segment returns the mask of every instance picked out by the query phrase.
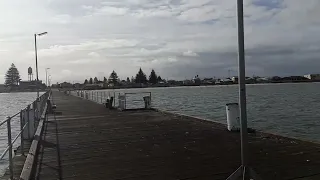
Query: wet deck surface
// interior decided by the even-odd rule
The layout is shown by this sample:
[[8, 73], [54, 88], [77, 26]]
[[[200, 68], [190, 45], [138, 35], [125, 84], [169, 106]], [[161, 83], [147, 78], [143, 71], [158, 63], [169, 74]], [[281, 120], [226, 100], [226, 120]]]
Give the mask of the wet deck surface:
[[[152, 111], [131, 111], [125, 112], [111, 111], [96, 103], [71, 96], [67, 96], [58, 92], [53, 92], [53, 100], [57, 107], [56, 111], [62, 114], [50, 115], [44, 131], [45, 136], [38, 160], [38, 178], [42, 180], [53, 179], [73, 179], [82, 180], [86, 179], [121, 180], [129, 179], [138, 180], [150, 179], [155, 180], [192, 179], [196, 180], [205, 179], [215, 180], [227, 178], [240, 164], [240, 140], [239, 133], [229, 133], [224, 125], [187, 117]], [[261, 133], [249, 135], [250, 145], [251, 166], [264, 180], [289, 179], [320, 179], [320, 145]]]

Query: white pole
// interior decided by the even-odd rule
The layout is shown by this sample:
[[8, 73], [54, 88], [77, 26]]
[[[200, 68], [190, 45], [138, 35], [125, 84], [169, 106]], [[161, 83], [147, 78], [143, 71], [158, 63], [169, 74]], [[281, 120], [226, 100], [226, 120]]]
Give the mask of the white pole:
[[244, 30], [243, 9], [243, 0], [238, 0], [237, 6], [238, 10], [238, 52], [239, 74], [239, 103], [240, 113], [241, 135], [241, 156], [242, 164], [245, 168], [248, 164], [247, 159], [247, 145], [248, 141], [247, 128], [247, 122], [246, 101], [246, 97], [245, 66], [245, 60], [244, 39]]

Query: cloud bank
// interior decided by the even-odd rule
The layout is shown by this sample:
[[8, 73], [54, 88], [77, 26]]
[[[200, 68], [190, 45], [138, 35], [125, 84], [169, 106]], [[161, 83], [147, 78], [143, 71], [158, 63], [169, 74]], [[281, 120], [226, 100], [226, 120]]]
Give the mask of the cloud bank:
[[[122, 79], [136, 74], [140, 66], [148, 74], [152, 68], [165, 78], [173, 78], [178, 79], [191, 78], [197, 74], [201, 77], [226, 77], [229, 69], [236, 75], [237, 69], [237, 42], [236, 1], [232, 0], [70, 0], [62, 0], [28, 1], [0, 1], [1, 28], [0, 33], [0, 53], [1, 61], [0, 74], [4, 74], [12, 62], [18, 67], [23, 79], [27, 79], [27, 70], [29, 66], [34, 67], [34, 46], [33, 34], [45, 31], [50, 32], [45, 36], [38, 38], [40, 79], [45, 79], [45, 68], [50, 67], [53, 82], [70, 81], [81, 82], [86, 78], [108, 76], [114, 69]], [[247, 76], [258, 75], [262, 76], [283, 75], [302, 75], [308, 73], [319, 73], [320, 59], [320, 18], [320, 0], [269, 0], [244, 0], [245, 28], [246, 64]], [[0, 83], [4, 80], [0, 76]]]

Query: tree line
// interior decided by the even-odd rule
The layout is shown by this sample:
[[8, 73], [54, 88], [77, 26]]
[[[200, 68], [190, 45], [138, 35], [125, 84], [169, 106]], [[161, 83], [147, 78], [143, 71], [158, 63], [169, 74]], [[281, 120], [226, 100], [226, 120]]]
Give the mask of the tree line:
[[[135, 79], [132, 75], [131, 80], [128, 76], [126, 79], [127, 80], [122, 80], [122, 82], [124, 81], [128, 83], [132, 83], [147, 84], [147, 83], [156, 84], [163, 80], [162, 79], [162, 78], [156, 74], [156, 73], [153, 68], [148, 78], [141, 68], [140, 68], [138, 72], [135, 77]], [[84, 84], [94, 84], [103, 83], [107, 83], [111, 84], [116, 85], [120, 82], [120, 80], [116, 72], [113, 70], [108, 79], [105, 76], [102, 82], [96, 77], [88, 79], [85, 79]]]

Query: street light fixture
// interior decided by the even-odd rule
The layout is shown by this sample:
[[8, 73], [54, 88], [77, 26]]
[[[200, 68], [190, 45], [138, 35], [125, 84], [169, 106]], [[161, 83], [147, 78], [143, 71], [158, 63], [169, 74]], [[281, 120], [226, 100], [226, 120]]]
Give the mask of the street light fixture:
[[39, 79], [38, 68], [38, 64], [37, 49], [37, 36], [42, 36], [47, 34], [47, 32], [41, 32], [43, 33], [34, 34], [35, 49], [35, 53], [36, 67], [36, 76], [37, 80], [36, 84], [37, 92], [37, 98], [39, 98]]

